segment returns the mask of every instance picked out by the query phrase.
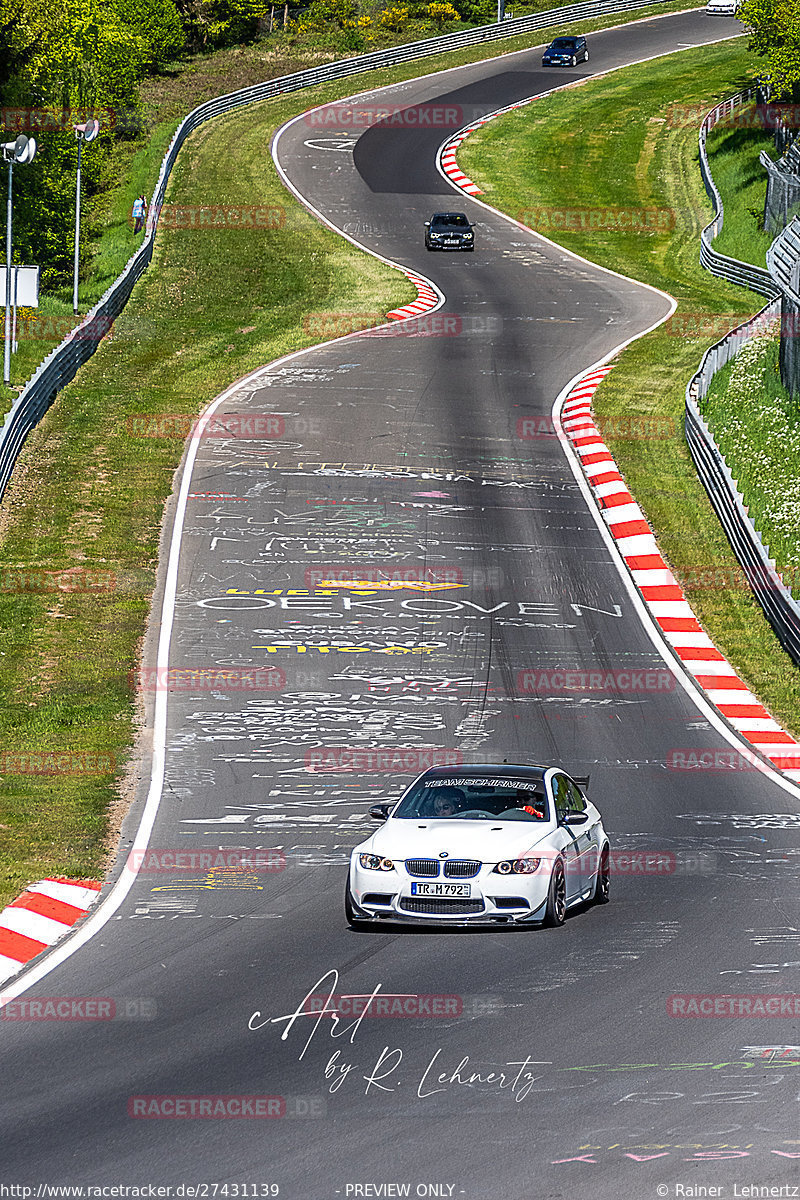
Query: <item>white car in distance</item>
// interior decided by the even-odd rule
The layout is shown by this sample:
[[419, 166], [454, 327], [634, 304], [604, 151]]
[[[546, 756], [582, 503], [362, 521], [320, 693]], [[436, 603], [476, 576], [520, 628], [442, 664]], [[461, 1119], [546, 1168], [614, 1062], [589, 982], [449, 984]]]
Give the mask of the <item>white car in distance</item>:
[[709, 15], [724, 15], [735, 16], [741, 0], [708, 0], [705, 11]]

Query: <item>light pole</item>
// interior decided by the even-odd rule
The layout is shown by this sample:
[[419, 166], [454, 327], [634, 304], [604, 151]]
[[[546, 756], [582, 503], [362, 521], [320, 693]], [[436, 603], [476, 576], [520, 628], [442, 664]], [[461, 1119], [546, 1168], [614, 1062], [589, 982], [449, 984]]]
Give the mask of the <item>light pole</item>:
[[12, 262], [12, 197], [13, 165], [32, 162], [36, 152], [36, 140], [21, 133], [16, 140], [2, 145], [3, 158], [8, 164], [7, 232], [7, 252], [4, 338], [4, 384], [10, 384], [11, 315], [11, 304], [12, 288], [11, 284]]
[[97, 136], [100, 126], [96, 118], [82, 124], [74, 125], [74, 130], [78, 145], [76, 187], [74, 265], [73, 308], [75, 315], [79, 310], [78, 297], [79, 275], [80, 216], [81, 186], [81, 154], [83, 142], [91, 142]]

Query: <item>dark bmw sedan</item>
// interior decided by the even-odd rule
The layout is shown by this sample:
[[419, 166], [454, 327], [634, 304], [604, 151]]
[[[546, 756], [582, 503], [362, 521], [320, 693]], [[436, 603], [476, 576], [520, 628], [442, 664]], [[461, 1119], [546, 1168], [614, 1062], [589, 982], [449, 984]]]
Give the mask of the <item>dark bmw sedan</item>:
[[450, 213], [434, 213], [430, 220], [425, 222], [425, 245], [428, 250], [447, 249], [470, 251], [474, 250], [474, 238], [473, 227], [464, 213]]
[[589, 58], [589, 53], [585, 37], [581, 36], [558, 37], [548, 46], [543, 55], [542, 66], [575, 66], [579, 62], [587, 62]]

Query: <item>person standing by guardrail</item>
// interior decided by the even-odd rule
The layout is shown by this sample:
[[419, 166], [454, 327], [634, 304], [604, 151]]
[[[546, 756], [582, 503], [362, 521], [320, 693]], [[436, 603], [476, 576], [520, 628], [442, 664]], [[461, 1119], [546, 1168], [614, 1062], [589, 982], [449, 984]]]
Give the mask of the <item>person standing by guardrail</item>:
[[132, 216], [134, 220], [134, 234], [138, 234], [142, 229], [145, 223], [147, 215], [147, 205], [145, 195], [140, 195], [134, 202], [132, 209]]

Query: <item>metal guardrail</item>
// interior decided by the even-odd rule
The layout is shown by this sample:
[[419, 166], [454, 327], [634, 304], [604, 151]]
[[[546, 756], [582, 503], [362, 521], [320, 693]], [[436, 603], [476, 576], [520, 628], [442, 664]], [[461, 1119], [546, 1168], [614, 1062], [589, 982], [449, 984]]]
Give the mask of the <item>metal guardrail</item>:
[[[783, 355], [783, 321], [788, 303], [800, 314], [800, 297], [795, 290], [800, 260], [800, 223], [795, 219], [793, 236], [780, 246], [782, 234], [767, 251], [767, 272], [718, 254], [711, 249], [710, 242], [722, 227], [723, 213], [722, 203], [711, 174], [705, 150], [706, 133], [721, 119], [753, 96], [753, 88], [715, 107], [705, 118], [700, 135], [700, 164], [705, 186], [715, 208], [715, 218], [701, 233], [701, 263], [714, 274], [771, 297], [765, 308], [710, 347], [704, 354], [698, 369], [687, 386], [685, 404], [685, 436], [697, 473], [756, 598], [784, 648], [800, 666], [800, 605], [782, 580], [748, 512], [738, 486], [702, 414], [702, 403], [717, 372], [735, 357], [747, 343], [773, 321], [782, 320], [781, 350]], [[753, 279], [752, 273], [767, 277], [771, 289], [767, 291], [762, 278]], [[731, 272], [728, 265], [733, 264], [738, 270]]]
[[155, 234], [172, 167], [186, 138], [204, 122], [238, 108], [321, 83], [453, 50], [503, 39], [544, 28], [557, 22], [569, 22], [619, 12], [630, 11], [666, 2], [662, 0], [590, 0], [526, 16], [345, 59], [277, 78], [212, 99], [193, 110], [178, 127], [164, 157], [149, 211], [145, 240], [113, 284], [86, 317], [40, 365], [7, 414], [0, 434], [0, 500], [4, 493], [23, 442], [52, 403], [59, 390], [73, 379], [79, 367], [89, 359], [127, 302], [134, 285], [151, 261]]
[[699, 137], [699, 157], [701, 173], [706, 190], [714, 210], [714, 218], [700, 233], [700, 262], [711, 274], [753, 291], [765, 297], [774, 297], [777, 293], [777, 287], [766, 269], [731, 258], [714, 250], [711, 243], [722, 230], [724, 219], [723, 203], [710, 171], [706, 149], [707, 135], [714, 126], [750, 100], [760, 89], [750, 88], [737, 94], [713, 108], [702, 121]]

